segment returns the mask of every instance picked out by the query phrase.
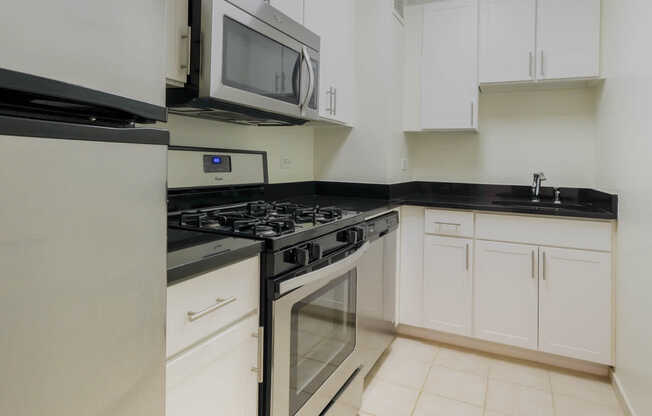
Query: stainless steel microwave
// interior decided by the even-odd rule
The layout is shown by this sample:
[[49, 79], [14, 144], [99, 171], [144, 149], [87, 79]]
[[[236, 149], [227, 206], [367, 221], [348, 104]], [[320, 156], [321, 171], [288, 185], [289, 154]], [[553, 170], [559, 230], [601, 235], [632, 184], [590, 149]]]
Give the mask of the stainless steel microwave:
[[[194, 87], [198, 95], [184, 102], [169, 104], [170, 112], [174, 113], [246, 124], [265, 125], [295, 125], [319, 118], [319, 58], [320, 38], [300, 24], [270, 5], [264, 0], [203, 0], [193, 4], [200, 9], [199, 23], [201, 27], [199, 38], [193, 36], [193, 43], [199, 42], [195, 58], [198, 81]], [[192, 32], [197, 34], [197, 23], [193, 23]]]

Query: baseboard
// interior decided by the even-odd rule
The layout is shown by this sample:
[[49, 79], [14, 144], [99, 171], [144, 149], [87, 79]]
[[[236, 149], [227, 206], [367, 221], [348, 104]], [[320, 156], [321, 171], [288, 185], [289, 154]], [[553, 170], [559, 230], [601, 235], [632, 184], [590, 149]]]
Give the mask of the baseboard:
[[634, 411], [630, 401], [626, 393], [623, 388], [622, 384], [616, 373], [612, 370], [610, 374], [612, 385], [617, 396], [627, 416], [637, 416], [636, 412]]
[[424, 339], [432, 341], [475, 350], [491, 354], [509, 357], [515, 359], [528, 361], [569, 370], [596, 375], [602, 377], [608, 377], [610, 373], [610, 367], [605, 365], [564, 357], [546, 353], [519, 348], [463, 336], [445, 333], [428, 329], [421, 328], [400, 324], [397, 329], [398, 334], [410, 337]]

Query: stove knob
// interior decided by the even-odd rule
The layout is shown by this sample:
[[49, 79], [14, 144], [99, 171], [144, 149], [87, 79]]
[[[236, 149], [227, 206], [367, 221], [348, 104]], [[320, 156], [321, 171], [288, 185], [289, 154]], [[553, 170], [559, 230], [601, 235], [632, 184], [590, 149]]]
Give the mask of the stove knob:
[[318, 243], [312, 243], [310, 244], [309, 245], [310, 257], [313, 261], [321, 259], [323, 256], [323, 251], [321, 247]]
[[309, 249], [305, 248], [297, 248], [293, 250], [294, 256], [294, 260], [297, 265], [304, 266], [308, 265], [310, 262], [310, 253]]
[[338, 237], [338, 241], [346, 242], [347, 243], [354, 244], [364, 239], [364, 230], [361, 228], [352, 228], [342, 232], [342, 234]]

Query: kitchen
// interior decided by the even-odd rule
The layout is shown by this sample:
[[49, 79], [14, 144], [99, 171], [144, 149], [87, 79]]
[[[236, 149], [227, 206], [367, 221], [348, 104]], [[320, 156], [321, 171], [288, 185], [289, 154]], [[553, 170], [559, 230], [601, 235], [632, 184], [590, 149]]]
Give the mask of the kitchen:
[[0, 16], [0, 182], [5, 193], [0, 210], [0, 317], [0, 414], [23, 415], [410, 415], [652, 415], [648, 281], [643, 261], [650, 251], [650, 156], [648, 96], [652, 93], [652, 59], [646, 54], [652, 5], [636, 0], [158, 0], [97, 2], [63, 1], [32, 2], [8, 2]]

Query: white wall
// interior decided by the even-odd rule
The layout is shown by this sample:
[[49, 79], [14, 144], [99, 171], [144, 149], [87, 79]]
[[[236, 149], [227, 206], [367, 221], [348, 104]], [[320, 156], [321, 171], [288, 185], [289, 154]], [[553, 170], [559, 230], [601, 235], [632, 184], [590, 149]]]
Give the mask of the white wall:
[[607, 79], [598, 97], [597, 135], [599, 144], [597, 181], [599, 187], [619, 194], [618, 250], [617, 265], [617, 300], [616, 376], [637, 416], [652, 415], [652, 323], [652, 273], [647, 263], [652, 251], [652, 142], [652, 53], [650, 47], [652, 36], [652, 2], [645, 0], [603, 0], [602, 22], [603, 38], [603, 71]]
[[544, 171], [548, 177], [547, 186], [595, 187], [597, 143], [595, 135], [595, 89], [557, 89], [547, 90], [489, 93], [480, 95], [479, 133], [433, 134], [407, 134], [412, 178], [416, 180], [472, 183], [513, 184], [527, 185], [531, 183], [532, 172]]
[[315, 128], [315, 177], [320, 180], [329, 181], [348, 181], [370, 183], [391, 183], [409, 180], [408, 172], [403, 172], [400, 167], [400, 159], [407, 156], [407, 150], [402, 132], [401, 112], [402, 98], [402, 64], [403, 28], [392, 14], [392, 0], [356, 0], [356, 116], [354, 129], [340, 128]]
[[[179, 116], [170, 114], [168, 123], [160, 126], [170, 129], [172, 145], [254, 150], [265, 150], [268, 154], [269, 178], [270, 183], [309, 181], [314, 180], [313, 153], [314, 136], [312, 127], [253, 127], [222, 123], [214, 121]], [[282, 167], [281, 159], [289, 160], [290, 164]]]

